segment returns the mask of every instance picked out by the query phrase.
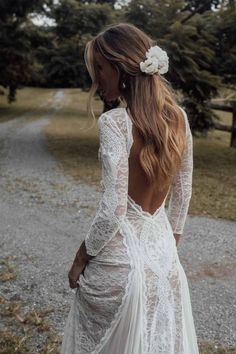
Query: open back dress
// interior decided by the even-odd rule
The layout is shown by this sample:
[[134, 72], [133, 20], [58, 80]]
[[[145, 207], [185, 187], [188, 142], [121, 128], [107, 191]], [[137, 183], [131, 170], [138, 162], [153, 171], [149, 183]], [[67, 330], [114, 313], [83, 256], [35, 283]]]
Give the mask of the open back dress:
[[101, 191], [101, 199], [95, 216], [85, 237], [87, 253], [93, 256], [80, 276], [65, 328], [60, 354], [199, 354], [192, 312], [188, 282], [178, 256], [174, 233], [182, 235], [192, 192], [192, 173], [193, 167], [192, 144], [192, 136], [186, 112], [181, 108], [185, 121], [187, 143], [182, 159], [180, 168], [169, 189], [171, 193], [167, 212], [165, 208], [166, 196], [161, 206], [152, 214], [142, 209], [128, 194], [128, 159], [133, 142], [132, 129], [132, 121], [124, 107], [113, 109], [101, 115], [97, 121], [100, 137], [100, 144], [98, 155], [102, 168]]

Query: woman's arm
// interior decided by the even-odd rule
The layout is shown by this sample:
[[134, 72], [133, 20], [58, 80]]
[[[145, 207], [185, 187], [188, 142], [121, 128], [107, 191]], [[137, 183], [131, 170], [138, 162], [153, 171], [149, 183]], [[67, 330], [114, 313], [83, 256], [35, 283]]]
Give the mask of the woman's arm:
[[83, 241], [78, 251], [77, 252], [74, 260], [70, 270], [68, 274], [69, 282], [69, 284], [72, 289], [77, 287], [77, 282], [81, 273], [83, 273], [83, 271], [86, 265], [91, 258], [93, 258], [92, 256], [88, 255], [86, 250], [85, 243], [84, 241]]
[[98, 125], [100, 134], [100, 154], [102, 166], [102, 179], [101, 183], [102, 187], [102, 195], [98, 209], [90, 228], [85, 238], [85, 244], [88, 255], [96, 256], [100, 251], [113, 237], [119, 228], [120, 224], [126, 215], [127, 207], [128, 181], [128, 162], [127, 139], [127, 127], [126, 116], [124, 110], [114, 110], [102, 114], [98, 121]]
[[192, 184], [193, 162], [193, 146], [192, 135], [189, 124], [187, 116], [185, 111], [181, 108], [183, 112], [185, 120], [186, 134], [186, 147], [184, 151], [181, 163], [181, 166], [178, 172], [174, 178], [171, 187], [171, 194], [168, 209], [168, 218], [172, 228], [177, 245], [183, 231], [186, 219], [190, 201], [192, 193]]
[[100, 154], [102, 166], [102, 178], [101, 182], [102, 190], [102, 195], [97, 212], [93, 220], [89, 230], [76, 255], [73, 263], [68, 275], [71, 288], [75, 288], [80, 275], [83, 271], [88, 261], [98, 254], [101, 249], [110, 241], [119, 228], [122, 221], [126, 214], [127, 206], [128, 182], [128, 168], [127, 135], [127, 129], [126, 116], [123, 110], [119, 110], [113, 111], [114, 118], [111, 113], [103, 113], [98, 120], [98, 125], [100, 136]]
[[178, 234], [174, 233], [174, 236], [176, 241], [176, 245], [177, 247], [180, 240], [181, 236], [181, 234]]

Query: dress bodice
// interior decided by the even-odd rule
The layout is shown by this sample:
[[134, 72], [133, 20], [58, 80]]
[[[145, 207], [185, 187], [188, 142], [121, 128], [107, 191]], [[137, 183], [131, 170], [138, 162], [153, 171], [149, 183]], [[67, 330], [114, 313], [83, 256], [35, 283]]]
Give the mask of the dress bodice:
[[[134, 140], [132, 133], [132, 121], [125, 108], [116, 108], [102, 114], [98, 119], [98, 124], [100, 139], [100, 145], [98, 153], [98, 157], [101, 163], [102, 171], [101, 187], [102, 197], [100, 201], [98, 209], [85, 240], [87, 250], [88, 254], [95, 256], [111, 239], [118, 230], [121, 223], [126, 216], [128, 204], [132, 205], [138, 211], [144, 216], [151, 216], [151, 214], [142, 210], [141, 206], [137, 205], [128, 194], [128, 185], [129, 165], [128, 161], [131, 148]], [[186, 112], [180, 107], [182, 111], [185, 121], [186, 135], [186, 147], [182, 157], [181, 166], [174, 178], [170, 189], [171, 193], [168, 209], [168, 217], [174, 233], [182, 234], [190, 200], [192, 191], [192, 172], [193, 168], [192, 145], [192, 136]], [[164, 201], [161, 207], [164, 205]]]

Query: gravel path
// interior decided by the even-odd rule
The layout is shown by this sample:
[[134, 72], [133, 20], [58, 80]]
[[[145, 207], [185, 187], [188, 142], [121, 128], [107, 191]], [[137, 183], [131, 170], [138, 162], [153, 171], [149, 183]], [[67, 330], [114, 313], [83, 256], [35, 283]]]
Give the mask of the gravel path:
[[[93, 187], [75, 182], [72, 178], [64, 175], [59, 165], [47, 150], [41, 127], [49, 123], [50, 117], [66, 103], [66, 95], [60, 90], [44, 104], [48, 106], [48, 114], [35, 121], [28, 121], [29, 114], [0, 124], [0, 143], [3, 147], [0, 152], [0, 174], [1, 254], [4, 259], [11, 256], [10, 261], [17, 271], [16, 279], [3, 282], [1, 286], [1, 296], [7, 300], [20, 300], [27, 304], [25, 309], [51, 308], [55, 310], [48, 317], [52, 326], [61, 337], [74, 291], [68, 288], [67, 273], [76, 250], [88, 230], [99, 201], [99, 192]], [[186, 221], [184, 234], [178, 248], [181, 262], [188, 278], [196, 329], [199, 341], [210, 340], [236, 346], [236, 278], [234, 274], [236, 262], [236, 223], [231, 221], [189, 216]], [[35, 340], [35, 347], [31, 354], [38, 352], [45, 335], [41, 334]], [[0, 328], [4, 328], [3, 321]]]

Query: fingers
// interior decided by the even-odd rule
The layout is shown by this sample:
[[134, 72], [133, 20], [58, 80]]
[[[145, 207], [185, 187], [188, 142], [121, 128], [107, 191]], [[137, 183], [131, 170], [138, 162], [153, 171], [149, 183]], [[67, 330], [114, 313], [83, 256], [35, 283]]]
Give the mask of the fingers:
[[78, 284], [77, 283], [77, 282], [79, 278], [80, 277], [75, 277], [74, 274], [71, 273], [71, 270], [68, 274], [70, 288], [74, 289], [75, 288], [76, 288]]
[[78, 281], [81, 274], [83, 275], [84, 269], [85, 269], [85, 265], [78, 265], [78, 264], [74, 262], [68, 274], [70, 288], [74, 289], [75, 288], [78, 286]]
[[71, 289], [73, 289], [77, 287], [77, 282], [69, 280], [69, 284]]
[[77, 282], [78, 281], [74, 279], [69, 276], [69, 282], [70, 288], [74, 289], [75, 288], [78, 286]]

